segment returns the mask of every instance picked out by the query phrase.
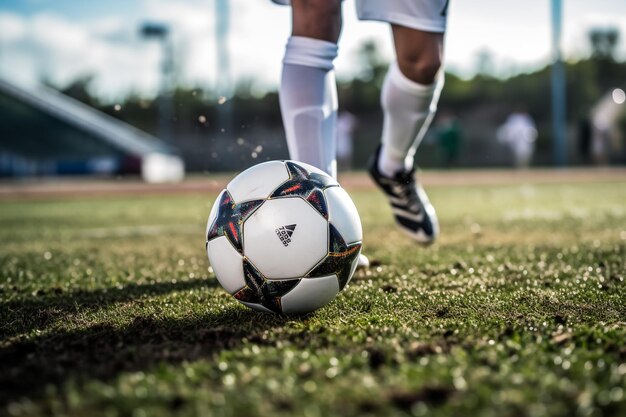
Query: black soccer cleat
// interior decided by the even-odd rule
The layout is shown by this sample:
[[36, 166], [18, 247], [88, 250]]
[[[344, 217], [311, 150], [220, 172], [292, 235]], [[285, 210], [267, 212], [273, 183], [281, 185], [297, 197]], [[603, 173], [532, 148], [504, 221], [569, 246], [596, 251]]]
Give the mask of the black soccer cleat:
[[432, 243], [437, 237], [439, 233], [438, 219], [434, 208], [420, 184], [415, 182], [415, 176], [413, 172], [400, 172], [392, 178], [383, 175], [378, 168], [381, 146], [379, 146], [369, 163], [369, 172], [373, 180], [387, 196], [396, 221], [399, 227], [416, 241], [426, 244]]

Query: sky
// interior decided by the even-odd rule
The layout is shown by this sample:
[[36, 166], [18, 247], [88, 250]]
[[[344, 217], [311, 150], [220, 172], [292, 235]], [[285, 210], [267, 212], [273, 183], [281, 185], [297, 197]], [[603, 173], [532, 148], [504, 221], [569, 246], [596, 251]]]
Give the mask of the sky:
[[[92, 91], [105, 100], [114, 100], [130, 93], [151, 96], [158, 90], [160, 49], [156, 42], [144, 39], [138, 33], [143, 22], [161, 22], [170, 25], [175, 53], [178, 83], [215, 90], [219, 80], [215, 36], [215, 0], [106, 0], [3, 0], [0, 4], [0, 76], [20, 84], [32, 85], [44, 78], [62, 86], [81, 76], [93, 75]], [[548, 64], [551, 55], [550, 0], [503, 1], [499, 0], [451, 0], [445, 48], [445, 62], [447, 69], [467, 78], [475, 73], [479, 54], [488, 51], [493, 72], [499, 77], [535, 69]], [[275, 5], [269, 0], [229, 0], [231, 15], [228, 47], [232, 80], [251, 80], [257, 92], [276, 87], [280, 74], [280, 63], [290, 28], [290, 8]], [[626, 0], [563, 0], [563, 48], [566, 59], [577, 59], [589, 55], [587, 32], [592, 27], [617, 27], [621, 33], [618, 57], [626, 60]], [[346, 0], [343, 7], [344, 24], [336, 66], [339, 79], [350, 77], [360, 72], [355, 56], [362, 42], [374, 40], [387, 60], [392, 59], [393, 54], [388, 25], [380, 22], [358, 22], [354, 8], [354, 0]]]

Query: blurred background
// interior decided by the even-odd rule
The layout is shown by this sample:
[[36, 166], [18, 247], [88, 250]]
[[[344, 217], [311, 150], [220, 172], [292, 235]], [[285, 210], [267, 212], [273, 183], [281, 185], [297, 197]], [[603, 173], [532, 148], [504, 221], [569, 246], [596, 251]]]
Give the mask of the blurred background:
[[[4, 0], [0, 5], [0, 176], [7, 180], [80, 175], [112, 176], [141, 174], [148, 182], [178, 181], [187, 173], [234, 172], [264, 160], [288, 158], [277, 97], [282, 54], [290, 29], [290, 10], [265, 0], [157, 0], [78, 2], [71, 0]], [[451, 2], [446, 43], [446, 84], [432, 128], [418, 152], [418, 164], [425, 168], [528, 167], [624, 165], [626, 161], [625, 133], [626, 129], [626, 5], [623, 0], [529, 0], [521, 3], [492, 0], [458, 1]], [[362, 169], [379, 139], [381, 124], [379, 92], [393, 50], [387, 24], [357, 21], [352, 0], [344, 3], [344, 26], [337, 65], [340, 98], [339, 157], [343, 169]]]

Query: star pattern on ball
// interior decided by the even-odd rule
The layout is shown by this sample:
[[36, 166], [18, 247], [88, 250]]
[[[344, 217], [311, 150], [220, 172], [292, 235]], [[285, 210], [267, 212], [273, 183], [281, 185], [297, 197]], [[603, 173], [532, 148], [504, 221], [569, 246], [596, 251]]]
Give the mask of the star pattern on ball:
[[219, 204], [217, 215], [207, 234], [207, 242], [215, 238], [222, 236], [226, 236], [227, 238], [239, 253], [242, 253], [242, 243], [243, 239], [242, 232], [242, 228], [244, 221], [266, 200], [252, 200], [236, 204], [228, 191], [224, 191], [218, 204]]
[[329, 223], [329, 243], [328, 254], [324, 260], [313, 269], [306, 277], [309, 278], [321, 277], [335, 274], [338, 278], [340, 290], [344, 288], [350, 279], [350, 275], [354, 261], [359, 255], [362, 244], [358, 242], [350, 244], [346, 244], [340, 233], [333, 225]]
[[247, 258], [244, 258], [243, 264], [245, 287], [233, 295], [237, 300], [248, 303], [259, 304], [276, 313], [282, 313], [281, 298], [298, 285], [300, 279], [281, 280], [279, 281], [267, 280]]
[[338, 184], [332, 177], [313, 172], [309, 173], [306, 169], [292, 162], [285, 162], [290, 178], [278, 187], [272, 194], [269, 199], [274, 198], [297, 196], [301, 197], [311, 204], [324, 218], [328, 220], [328, 207], [324, 195], [323, 190], [333, 186], [338, 186]]

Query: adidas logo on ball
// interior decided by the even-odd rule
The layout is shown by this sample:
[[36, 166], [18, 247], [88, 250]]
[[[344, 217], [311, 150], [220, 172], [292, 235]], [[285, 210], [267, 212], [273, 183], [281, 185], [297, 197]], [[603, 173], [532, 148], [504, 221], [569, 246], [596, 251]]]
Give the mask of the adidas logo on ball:
[[291, 224], [293, 225], [288, 225], [280, 227], [274, 230], [284, 246], [287, 247], [291, 242], [291, 238], [296, 227], [296, 224]]

